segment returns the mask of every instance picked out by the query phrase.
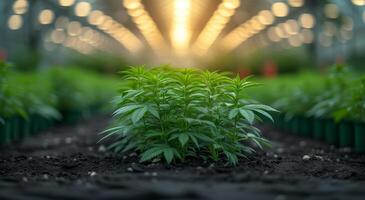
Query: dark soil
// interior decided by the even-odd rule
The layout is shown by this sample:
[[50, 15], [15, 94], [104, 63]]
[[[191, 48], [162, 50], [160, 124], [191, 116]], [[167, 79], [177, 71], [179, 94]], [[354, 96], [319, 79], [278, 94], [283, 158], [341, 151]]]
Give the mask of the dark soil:
[[237, 167], [226, 166], [223, 161], [217, 164], [212, 164], [193, 159], [188, 163], [169, 166], [160, 163], [146, 164], [139, 164], [137, 154], [120, 155], [106, 151], [104, 146], [96, 143], [98, 139], [97, 133], [104, 129], [108, 123], [108, 118], [100, 117], [82, 122], [75, 126], [67, 125], [61, 125], [20, 143], [0, 148], [0, 199], [129, 199], [235, 199], [274, 199], [279, 200], [290, 199], [365, 199], [365, 156], [353, 154], [347, 149], [337, 149], [318, 142], [282, 133], [269, 126], [261, 127], [265, 136], [272, 140], [274, 144], [274, 148], [266, 152], [259, 152], [248, 159], [241, 161]]

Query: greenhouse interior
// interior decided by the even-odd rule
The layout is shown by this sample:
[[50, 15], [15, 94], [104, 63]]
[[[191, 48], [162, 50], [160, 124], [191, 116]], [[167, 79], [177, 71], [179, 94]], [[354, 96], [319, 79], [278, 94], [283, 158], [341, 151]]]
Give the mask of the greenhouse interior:
[[365, 0], [0, 0], [0, 199], [61, 199], [238, 199], [270, 199], [279, 200], [302, 199], [365, 199]]

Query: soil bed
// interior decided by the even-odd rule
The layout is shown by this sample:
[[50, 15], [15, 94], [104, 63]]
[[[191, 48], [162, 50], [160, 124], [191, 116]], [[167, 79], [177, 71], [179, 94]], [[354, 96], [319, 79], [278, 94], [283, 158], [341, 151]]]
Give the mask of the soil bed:
[[266, 152], [260, 152], [246, 160], [242, 160], [238, 166], [234, 167], [225, 166], [224, 163], [211, 164], [196, 160], [192, 160], [185, 164], [178, 164], [170, 166], [161, 163], [145, 164], [139, 164], [137, 156], [133, 153], [128, 155], [120, 155], [106, 151], [105, 146], [95, 143], [98, 139], [97, 133], [107, 126], [109, 118], [105, 117], [99, 117], [79, 123], [77, 126], [62, 125], [49, 130], [44, 133], [11, 146], [1, 147], [0, 152], [0, 199], [148, 199], [281, 199], [365, 199], [365, 156], [353, 154], [347, 149], [337, 149], [318, 142], [282, 133], [269, 126], [261, 126], [265, 136], [274, 142], [274, 148]]

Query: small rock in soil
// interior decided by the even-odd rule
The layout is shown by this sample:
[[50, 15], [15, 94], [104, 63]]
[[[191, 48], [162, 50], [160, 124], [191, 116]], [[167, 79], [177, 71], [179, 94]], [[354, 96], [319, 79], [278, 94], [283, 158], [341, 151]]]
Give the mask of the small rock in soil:
[[302, 160], [307, 161], [311, 159], [312, 158], [308, 155], [304, 155], [302, 158]]
[[100, 145], [102, 146], [99, 146], [98, 151], [101, 152], [105, 152], [106, 150], [105, 146], [104, 145]]

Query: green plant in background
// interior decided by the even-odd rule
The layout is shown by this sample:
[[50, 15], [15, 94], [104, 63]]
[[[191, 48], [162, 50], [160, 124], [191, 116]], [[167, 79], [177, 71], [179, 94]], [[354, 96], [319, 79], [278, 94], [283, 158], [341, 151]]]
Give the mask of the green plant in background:
[[320, 118], [329, 117], [333, 118], [337, 121], [341, 120], [347, 115], [348, 103], [351, 96], [350, 89], [352, 85], [351, 75], [347, 66], [343, 65], [336, 65], [330, 68], [330, 72], [327, 78], [324, 80], [326, 84], [325, 88], [322, 90], [322, 94], [317, 95], [316, 102], [313, 106], [308, 112], [309, 115]]
[[6, 63], [0, 63], [0, 118], [2, 122], [3, 123], [4, 123], [4, 119], [10, 117], [14, 115], [19, 115], [23, 117], [27, 116], [26, 115], [23, 104], [22, 103], [18, 92], [15, 88], [11, 87], [8, 82], [10, 70], [10, 65]]
[[264, 118], [272, 119], [269, 112], [275, 112], [276, 110], [268, 106], [257, 103], [248, 97], [246, 93], [247, 88], [258, 85], [246, 79], [242, 80], [238, 77], [230, 78], [225, 74], [214, 72], [204, 72], [190, 69], [178, 70], [156, 68], [147, 70], [142, 67], [136, 67], [124, 72], [125, 87], [120, 91], [120, 95], [115, 100], [118, 109], [114, 112], [115, 122], [113, 127], [103, 132], [104, 136], [101, 140], [109, 138], [115, 139], [114, 143], [109, 146], [117, 152], [135, 151], [140, 153], [140, 162], [149, 161], [155, 158], [164, 158], [166, 162], [170, 163], [174, 160], [184, 161], [188, 157], [200, 157], [216, 161], [224, 155], [230, 164], [237, 164], [238, 159], [254, 151], [250, 146], [254, 143], [261, 148], [270, 144], [266, 139], [262, 138], [259, 130], [253, 125], [255, 121]]

